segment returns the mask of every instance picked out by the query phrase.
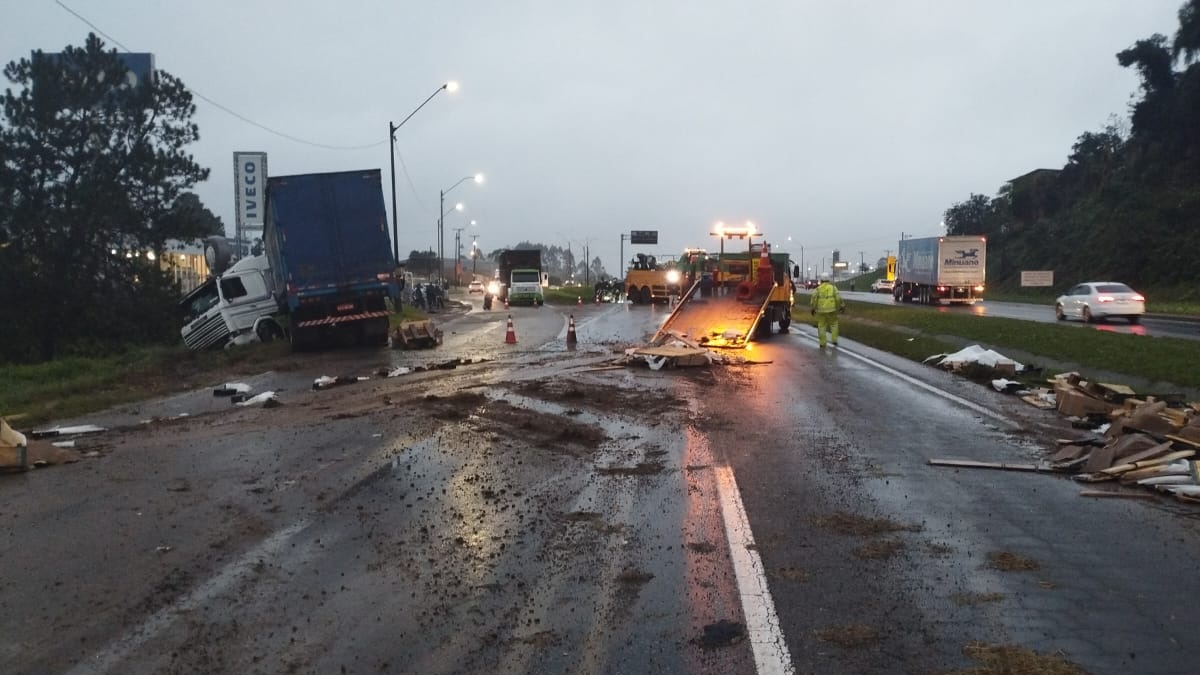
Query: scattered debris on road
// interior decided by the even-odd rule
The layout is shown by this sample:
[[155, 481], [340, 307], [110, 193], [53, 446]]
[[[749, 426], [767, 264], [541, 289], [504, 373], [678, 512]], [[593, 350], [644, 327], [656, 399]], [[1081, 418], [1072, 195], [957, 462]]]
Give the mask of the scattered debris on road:
[[107, 430], [105, 428], [92, 424], [81, 425], [62, 427], [57, 427], [50, 429], [36, 430], [29, 433], [30, 438], [37, 439], [60, 436], [76, 435], [102, 432]]
[[[1121, 486], [1137, 486], [1172, 496], [1181, 501], [1200, 504], [1200, 463], [1194, 459], [1200, 448], [1200, 403], [1185, 403], [1177, 395], [1147, 396], [1140, 399], [1134, 390], [1124, 385], [1085, 381], [1077, 372], [1059, 374], [1048, 381], [1052, 388], [1029, 392], [1015, 391], [1025, 401], [1043, 409], [1051, 408], [1085, 433], [1074, 438], [1060, 439], [1045, 462], [1033, 463], [1012, 463], [951, 459], [930, 459], [929, 464], [939, 466], [1027, 471], [1072, 473], [1077, 481], [1085, 483], [1114, 483]], [[1119, 489], [1087, 489], [1079, 494], [1085, 497], [1121, 497], [1127, 494]], [[1006, 380], [992, 386], [998, 390], [1011, 391]]]
[[213, 394], [214, 397], [230, 397], [239, 394], [248, 394], [252, 389], [248, 384], [237, 382], [239, 383], [226, 383], [214, 389]]
[[283, 405], [276, 396], [274, 391], [266, 391], [246, 400], [236, 402], [235, 405], [242, 407], [249, 407], [260, 406], [264, 408], [273, 408]]
[[353, 384], [371, 379], [365, 376], [341, 376], [333, 377], [322, 375], [314, 380], [312, 387], [313, 390], [321, 390], [340, 385]]
[[972, 345], [952, 354], [936, 354], [925, 359], [923, 363], [930, 363], [955, 372], [985, 370], [996, 374], [992, 376], [1011, 377], [1025, 370], [1025, 366], [992, 350], [983, 348], [978, 345]]
[[422, 349], [435, 348], [443, 343], [443, 331], [437, 328], [432, 321], [432, 320], [409, 321], [400, 323], [391, 333], [391, 346], [395, 349]]

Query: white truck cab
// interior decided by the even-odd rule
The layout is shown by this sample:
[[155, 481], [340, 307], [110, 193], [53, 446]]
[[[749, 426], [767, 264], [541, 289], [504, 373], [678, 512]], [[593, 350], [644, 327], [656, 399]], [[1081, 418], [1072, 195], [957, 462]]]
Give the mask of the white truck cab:
[[216, 346], [229, 346], [283, 338], [283, 329], [274, 317], [279, 312], [268, 261], [265, 255], [256, 255], [243, 258], [219, 275], [210, 279], [183, 298], [180, 304], [187, 312], [187, 321], [180, 332], [189, 349], [198, 350]]

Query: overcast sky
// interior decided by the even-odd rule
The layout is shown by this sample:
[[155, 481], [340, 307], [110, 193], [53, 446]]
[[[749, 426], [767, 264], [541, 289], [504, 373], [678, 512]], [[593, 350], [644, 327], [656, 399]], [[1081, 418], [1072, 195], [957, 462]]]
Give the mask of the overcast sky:
[[[446, 1], [64, 0], [65, 4], [130, 51], [154, 53], [157, 67], [178, 77], [196, 92], [272, 130], [319, 145], [371, 148], [337, 151], [284, 139], [197, 99], [201, 140], [191, 151], [213, 174], [196, 192], [233, 232], [233, 150], [265, 150], [272, 175], [380, 167], [389, 193], [388, 123], [399, 122], [448, 79], [462, 83], [458, 93], [439, 93], [397, 132], [397, 186], [400, 251], [435, 248], [438, 191], [477, 171], [487, 175], [484, 186], [464, 183], [450, 192], [467, 210], [446, 217], [446, 252], [453, 255], [453, 228], [466, 226], [486, 251], [524, 240], [580, 248], [587, 242], [611, 273], [617, 266], [620, 233], [657, 229], [659, 246], [624, 247], [626, 260], [634, 252], [676, 255], [684, 246], [717, 247], [708, 233], [714, 222], [754, 220], [767, 237], [815, 267], [836, 248], [844, 259], [875, 261], [905, 233], [935, 235], [944, 210], [973, 192], [993, 195], [1005, 181], [1037, 167], [1061, 167], [1079, 133], [1100, 129], [1114, 113], [1124, 118], [1138, 79], [1116, 63], [1115, 53], [1156, 32], [1174, 36], [1180, 0], [834, 0]], [[0, 58], [5, 62], [82, 43], [92, 28], [52, 0], [0, 0]]]

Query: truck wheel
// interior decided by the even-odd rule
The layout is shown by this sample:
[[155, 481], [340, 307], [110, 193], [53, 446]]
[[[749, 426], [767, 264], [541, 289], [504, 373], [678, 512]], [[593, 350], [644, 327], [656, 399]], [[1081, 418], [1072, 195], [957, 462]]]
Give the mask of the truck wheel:
[[779, 333], [787, 333], [791, 322], [791, 318], [790, 313], [785, 311], [780, 318], [778, 322], [779, 326]]
[[653, 300], [651, 289], [647, 286], [643, 286], [640, 291], [641, 304], [651, 304]]
[[284, 337], [284, 332], [277, 322], [272, 319], [267, 319], [259, 323], [255, 330], [258, 339], [263, 343], [267, 343]]

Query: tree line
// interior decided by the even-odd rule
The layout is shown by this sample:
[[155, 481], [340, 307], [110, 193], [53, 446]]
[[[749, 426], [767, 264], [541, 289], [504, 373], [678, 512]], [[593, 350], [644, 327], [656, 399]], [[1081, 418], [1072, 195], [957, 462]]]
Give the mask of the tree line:
[[1140, 288], [1175, 288], [1196, 298], [1196, 254], [1200, 249], [1200, 0], [1188, 0], [1178, 11], [1179, 27], [1172, 39], [1157, 33], [1116, 54], [1118, 65], [1136, 70], [1141, 86], [1131, 103], [1128, 118], [1113, 117], [1103, 129], [1079, 135], [1064, 167], [1036, 169], [1003, 185], [994, 198], [975, 193], [945, 211], [947, 234], [980, 234], [988, 236], [988, 272], [991, 285], [1017, 286], [1021, 270], [1053, 270], [1058, 288], [1089, 279], [1119, 279]]

